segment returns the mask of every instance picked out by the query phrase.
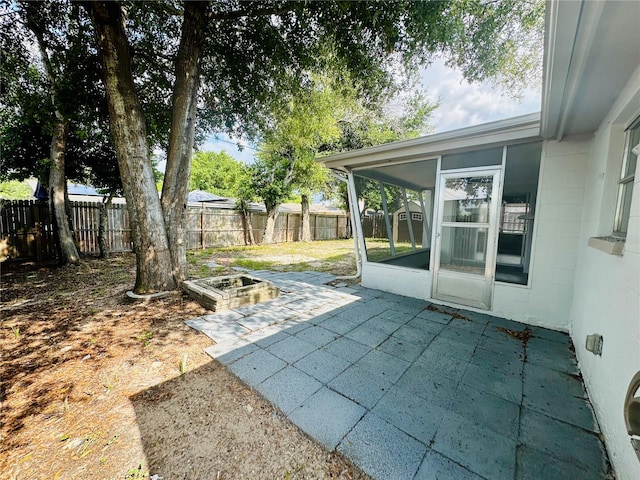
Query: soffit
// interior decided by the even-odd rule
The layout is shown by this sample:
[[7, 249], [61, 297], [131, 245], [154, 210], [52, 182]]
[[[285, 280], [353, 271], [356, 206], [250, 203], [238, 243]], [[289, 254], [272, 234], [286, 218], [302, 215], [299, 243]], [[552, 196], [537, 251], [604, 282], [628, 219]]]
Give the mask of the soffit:
[[543, 103], [541, 136], [546, 139], [561, 139], [565, 136], [591, 133], [595, 132], [640, 63], [640, 1], [592, 1], [584, 0], [579, 2], [547, 1]]

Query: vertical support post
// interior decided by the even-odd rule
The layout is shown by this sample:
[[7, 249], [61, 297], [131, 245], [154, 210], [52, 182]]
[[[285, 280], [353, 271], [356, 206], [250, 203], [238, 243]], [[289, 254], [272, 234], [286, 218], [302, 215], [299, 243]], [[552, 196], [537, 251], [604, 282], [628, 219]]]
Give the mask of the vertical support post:
[[403, 197], [403, 201], [405, 209], [406, 218], [410, 240], [412, 245], [412, 250], [415, 251], [416, 249], [415, 239], [412, 222], [411, 213], [407, 196], [406, 190], [403, 186], [402, 191]]
[[204, 205], [202, 202], [201, 206], [200, 219], [200, 227], [201, 245], [201, 249], [205, 249], [205, 242], [204, 237], [205, 239], [204, 230]]
[[[425, 193], [431, 194], [431, 192], [427, 190], [421, 190], [419, 193], [420, 205], [423, 219], [422, 223], [423, 229], [423, 233], [422, 248], [425, 249], [425, 244], [430, 248], [431, 241], [430, 234], [431, 228], [430, 218], [427, 214], [428, 210], [426, 206], [424, 197]], [[431, 210], [431, 207], [428, 209]]]
[[387, 237], [389, 242], [391, 256], [396, 256], [395, 250], [392, 227], [389, 217], [386, 194], [384, 189], [384, 185], [382, 181], [379, 181], [379, 185], [380, 187], [382, 204], [384, 215], [387, 233]]

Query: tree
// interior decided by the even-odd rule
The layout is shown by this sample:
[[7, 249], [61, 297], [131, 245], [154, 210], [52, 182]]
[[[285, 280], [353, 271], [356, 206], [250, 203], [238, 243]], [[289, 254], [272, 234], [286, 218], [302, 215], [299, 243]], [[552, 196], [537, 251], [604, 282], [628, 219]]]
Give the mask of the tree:
[[205, 152], [199, 151], [193, 155], [189, 185], [189, 190], [201, 190], [227, 197], [238, 197], [240, 191], [244, 184], [251, 180], [246, 165], [225, 152]]
[[[83, 3], [93, 18], [99, 54], [102, 62], [113, 136], [126, 197], [133, 215], [138, 271], [135, 291], [150, 291], [170, 287], [181, 280], [184, 263], [184, 245], [179, 231], [191, 158], [190, 148], [197, 117], [206, 126], [250, 134], [267, 121], [267, 112], [306, 82], [308, 69], [324, 69], [328, 63], [338, 64], [359, 79], [362, 96], [374, 99], [393, 81], [393, 74], [402, 61], [407, 69], [423, 63], [435, 52], [448, 52], [452, 61], [474, 78], [498, 74], [495, 59], [505, 58], [500, 48], [511, 39], [510, 29], [519, 19], [511, 11], [524, 12], [516, 0], [489, 2], [466, 0], [434, 2], [303, 2], [278, 0], [273, 2], [213, 2], [203, 9], [201, 4], [185, 2], [180, 41], [168, 30], [138, 28], [145, 22], [128, 22], [129, 28], [137, 28], [131, 38], [156, 36], [160, 45], [180, 44], [176, 56], [170, 48], [167, 53], [175, 65], [173, 87], [171, 133], [167, 169], [176, 172], [163, 185], [163, 212], [157, 205], [152, 188], [148, 138], [144, 114], [132, 73], [131, 54], [121, 5], [95, 1]], [[135, 4], [138, 12], [175, 10], [170, 3]], [[136, 56], [158, 59], [156, 63], [164, 67], [165, 52], [149, 49]], [[152, 70], [143, 72], [147, 78], [162, 76], [152, 61], [145, 63]], [[200, 92], [201, 103], [194, 102]], [[146, 40], [147, 48], [155, 42]], [[195, 111], [201, 104], [200, 116]]]

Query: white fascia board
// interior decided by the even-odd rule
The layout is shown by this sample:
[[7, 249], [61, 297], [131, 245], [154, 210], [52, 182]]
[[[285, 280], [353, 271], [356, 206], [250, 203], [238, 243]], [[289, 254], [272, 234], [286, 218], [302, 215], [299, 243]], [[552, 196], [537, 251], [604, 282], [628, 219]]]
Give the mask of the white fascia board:
[[540, 113], [534, 113], [479, 125], [386, 144], [318, 158], [317, 161], [329, 168], [347, 171], [353, 168], [433, 158], [444, 153], [456, 152], [484, 147], [508, 144], [525, 140], [534, 140], [540, 138]]

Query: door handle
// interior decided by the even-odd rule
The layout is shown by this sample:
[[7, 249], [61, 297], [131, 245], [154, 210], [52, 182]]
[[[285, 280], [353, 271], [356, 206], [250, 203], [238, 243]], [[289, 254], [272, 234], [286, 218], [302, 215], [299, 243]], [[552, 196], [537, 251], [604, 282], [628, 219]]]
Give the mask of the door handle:
[[640, 371], [635, 374], [635, 375], [631, 381], [624, 403], [624, 416], [626, 428], [628, 433], [631, 437], [631, 443], [634, 448], [639, 460], [640, 460], [640, 376]]

